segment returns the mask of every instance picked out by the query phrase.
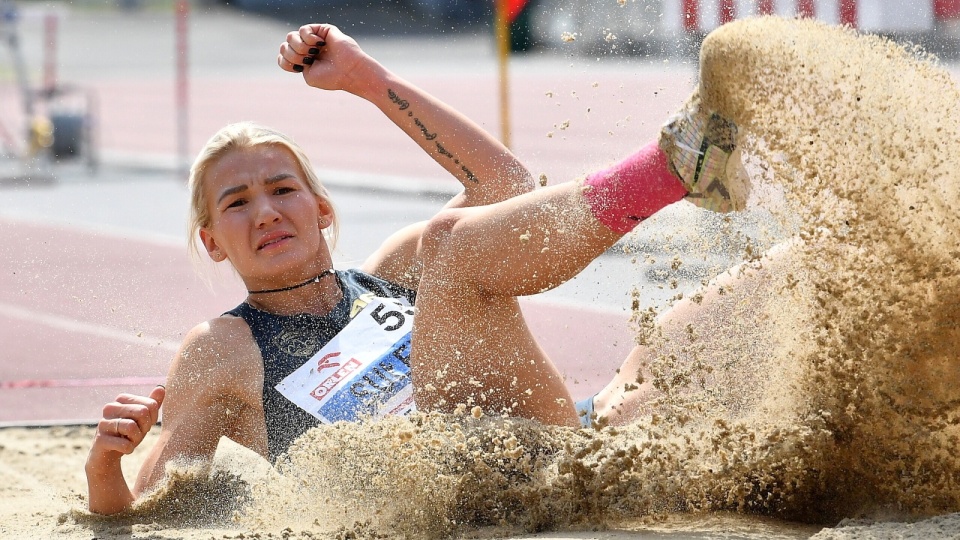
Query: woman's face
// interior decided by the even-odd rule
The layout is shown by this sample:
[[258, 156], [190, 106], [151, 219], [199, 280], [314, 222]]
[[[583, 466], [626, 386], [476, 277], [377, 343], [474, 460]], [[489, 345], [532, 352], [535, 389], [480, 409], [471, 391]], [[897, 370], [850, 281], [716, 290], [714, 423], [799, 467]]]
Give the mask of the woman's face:
[[331, 265], [329, 252], [321, 231], [333, 223], [333, 209], [327, 201], [311, 192], [301, 169], [291, 153], [281, 146], [265, 145], [249, 149], [232, 151], [213, 163], [205, 174], [202, 188], [207, 201], [211, 224], [200, 231], [201, 239], [211, 258], [218, 262], [228, 259], [249, 287], [269, 286], [315, 274]]

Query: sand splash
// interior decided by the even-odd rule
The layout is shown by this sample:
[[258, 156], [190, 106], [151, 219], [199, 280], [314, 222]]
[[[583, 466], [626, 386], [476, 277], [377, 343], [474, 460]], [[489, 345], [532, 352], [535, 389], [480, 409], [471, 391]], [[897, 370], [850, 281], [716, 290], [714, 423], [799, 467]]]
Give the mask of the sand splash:
[[[481, 527], [521, 531], [601, 526], [679, 512], [729, 510], [826, 523], [846, 516], [920, 516], [960, 511], [960, 463], [957, 456], [960, 409], [960, 328], [960, 218], [953, 209], [960, 197], [960, 91], [934, 60], [881, 39], [812, 22], [764, 18], [727, 24], [703, 42], [700, 92], [704, 103], [739, 123], [755, 180], [780, 186], [788, 203], [777, 211], [785, 223], [798, 223], [796, 238], [770, 260], [746, 252], [743, 287], [718, 300], [718, 317], [693, 320], [682, 340], [661, 332], [652, 314], [638, 313], [642, 342], [658, 354], [646, 374], [658, 391], [649, 414], [628, 426], [588, 430], [549, 428], [514, 419], [427, 415], [318, 428], [302, 437], [266, 479], [252, 483], [249, 504], [231, 518], [239, 526], [268, 532], [279, 522], [300, 536], [439, 538], [476, 532]], [[694, 294], [685, 302], [705, 301]]]
[[803, 369], [797, 381], [797, 419], [821, 417], [836, 446], [819, 468], [830, 473], [831, 481], [809, 505], [810, 514], [787, 507], [783, 511], [811, 518], [882, 508], [898, 512], [928, 514], [960, 508], [960, 462], [956, 459], [960, 371], [960, 262], [960, 219], [954, 209], [960, 198], [960, 178], [957, 145], [960, 140], [960, 93], [954, 81], [932, 58], [884, 40], [807, 21], [760, 19], [723, 27], [703, 44], [701, 92], [705, 103], [737, 121], [754, 139], [750, 151], [762, 156], [786, 191], [802, 223], [796, 257], [801, 261], [814, 292], [805, 299], [814, 307], [802, 330], [804, 339], [816, 346], [791, 356]]

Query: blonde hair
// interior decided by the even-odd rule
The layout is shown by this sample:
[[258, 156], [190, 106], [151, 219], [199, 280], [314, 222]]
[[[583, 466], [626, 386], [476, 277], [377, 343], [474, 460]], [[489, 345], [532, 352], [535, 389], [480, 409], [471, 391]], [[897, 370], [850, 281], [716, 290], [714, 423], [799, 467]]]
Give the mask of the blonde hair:
[[[198, 258], [201, 252], [198, 244], [199, 230], [210, 225], [210, 214], [206, 197], [203, 188], [204, 176], [208, 168], [231, 151], [250, 149], [266, 145], [272, 145], [287, 149], [293, 156], [299, 166], [312, 193], [323, 198], [333, 207], [329, 193], [318, 178], [303, 149], [290, 138], [276, 130], [251, 122], [240, 122], [225, 126], [210, 138], [199, 154], [191, 168], [188, 186], [190, 193], [190, 211], [188, 221], [188, 234], [190, 251]], [[323, 231], [331, 250], [335, 247], [339, 230], [339, 220], [334, 210], [333, 223]]]

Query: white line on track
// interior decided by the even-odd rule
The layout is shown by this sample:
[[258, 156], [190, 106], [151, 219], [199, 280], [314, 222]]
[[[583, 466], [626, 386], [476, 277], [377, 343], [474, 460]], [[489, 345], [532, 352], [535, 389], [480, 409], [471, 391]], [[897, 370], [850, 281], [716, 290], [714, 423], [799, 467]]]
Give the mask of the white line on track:
[[24, 308], [16, 305], [0, 302], [0, 315], [73, 333], [85, 334], [96, 337], [109, 339], [135, 345], [156, 347], [162, 350], [173, 352], [177, 351], [180, 343], [158, 337], [140, 333], [136, 334], [104, 325], [82, 321], [62, 316]]
[[58, 229], [68, 232], [80, 233], [97, 237], [104, 237], [137, 242], [164, 248], [177, 248], [185, 250], [187, 245], [186, 240], [173, 235], [150, 231], [139, 228], [107, 224], [62, 217], [37, 215], [29, 212], [20, 212], [16, 210], [2, 209], [0, 213], [0, 221], [5, 221], [9, 224], [14, 225], [19, 222], [35, 226]]

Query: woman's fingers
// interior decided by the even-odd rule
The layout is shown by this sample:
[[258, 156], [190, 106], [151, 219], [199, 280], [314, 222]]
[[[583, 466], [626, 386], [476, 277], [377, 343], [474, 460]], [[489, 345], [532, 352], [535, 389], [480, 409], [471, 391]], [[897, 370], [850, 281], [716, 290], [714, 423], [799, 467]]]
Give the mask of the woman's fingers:
[[288, 43], [283, 43], [278, 57], [278, 65], [283, 69], [290, 72], [302, 72], [306, 66], [311, 65], [316, 61], [321, 51], [320, 47], [310, 47], [303, 53], [297, 53]]
[[287, 44], [283, 44], [281, 47], [281, 52], [282, 53], [278, 54], [277, 60], [278, 66], [286, 71], [291, 72], [298, 72], [302, 71], [303, 66], [301, 64], [299, 71], [293, 67], [297, 64], [295, 64], [286, 59], [283, 53], [283, 49]]
[[160, 404], [155, 400], [149, 397], [127, 395], [130, 399], [121, 400], [119, 395], [117, 401], [123, 405], [123, 414], [116, 417], [125, 418], [134, 420], [144, 434], [149, 431], [156, 422], [159, 414]]
[[326, 36], [331, 28], [327, 25], [313, 24], [302, 26], [298, 31], [288, 33], [285, 42], [281, 44], [278, 60], [278, 65], [286, 71], [300, 73], [315, 62], [326, 44]]
[[286, 71], [298, 73], [304, 71], [304, 66], [312, 64], [317, 54], [311, 55], [306, 55], [298, 53], [287, 43], [281, 44], [280, 52], [278, 56], [278, 65]]
[[[113, 403], [106, 404], [103, 409], [103, 419], [100, 426], [102, 435], [126, 437], [138, 444], [156, 423], [159, 417], [159, 411], [166, 390], [159, 386], [148, 396], [142, 396], [130, 394], [120, 394]], [[109, 426], [109, 422], [115, 422], [113, 426]], [[108, 422], [107, 426], [103, 422]]]
[[299, 40], [305, 48], [303, 49], [297, 49], [297, 51], [305, 54], [310, 47], [322, 47], [325, 43], [327, 35], [330, 30], [331, 26], [324, 24], [310, 24], [300, 27], [298, 34]]
[[163, 385], [159, 385], [151, 391], [148, 397], [156, 402], [156, 407], [151, 409], [153, 416], [153, 420], [151, 425], [155, 424], [159, 419], [159, 413], [167, 391]]
[[138, 425], [133, 420], [117, 418], [102, 418], [98, 425], [98, 434], [96, 441], [102, 450], [110, 450], [126, 454], [133, 452], [143, 439], [145, 434], [141, 432]]

